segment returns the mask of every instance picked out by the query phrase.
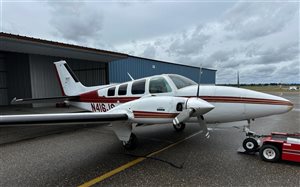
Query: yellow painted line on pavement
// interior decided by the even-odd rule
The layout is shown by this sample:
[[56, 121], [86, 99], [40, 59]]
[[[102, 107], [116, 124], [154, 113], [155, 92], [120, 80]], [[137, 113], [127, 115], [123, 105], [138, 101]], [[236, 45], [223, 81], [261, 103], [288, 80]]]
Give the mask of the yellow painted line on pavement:
[[121, 166], [106, 173], [87, 182], [86, 182], [79, 186], [80, 187], [89, 187], [98, 183], [108, 178], [125, 170], [143, 161], [149, 157], [156, 155], [164, 151], [189, 139], [203, 132], [201, 131], [198, 132], [193, 134], [183, 139], [169, 145], [157, 151], [153, 152], [149, 154], [144, 157], [140, 157]]

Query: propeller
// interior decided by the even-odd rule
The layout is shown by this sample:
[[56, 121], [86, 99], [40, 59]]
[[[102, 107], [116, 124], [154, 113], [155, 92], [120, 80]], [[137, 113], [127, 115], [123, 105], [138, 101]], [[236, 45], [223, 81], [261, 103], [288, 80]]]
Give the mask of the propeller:
[[173, 123], [174, 125], [178, 125], [178, 124], [186, 121], [191, 117], [196, 117], [201, 116], [206, 113], [215, 108], [213, 105], [201, 99], [193, 98], [189, 98], [186, 103], [186, 108], [181, 112], [173, 119]]
[[201, 128], [201, 129], [203, 132], [206, 138], [209, 138], [210, 136], [210, 134], [206, 124], [206, 120], [205, 122], [203, 115], [196, 117], [198, 118], [198, 122]]
[[176, 125], [177, 125], [189, 119], [192, 114], [194, 110], [195, 109], [190, 108], [188, 109], [186, 109], [184, 110], [176, 116], [173, 120], [173, 124]]
[[199, 80], [197, 88], [196, 98], [189, 98], [186, 103], [186, 108], [181, 112], [173, 119], [173, 123], [174, 125], [178, 125], [178, 124], [186, 121], [191, 117], [197, 117], [198, 121], [198, 123], [202, 129], [206, 137], [209, 138], [209, 132], [207, 128], [206, 122], [203, 116], [206, 113], [210, 111], [215, 108], [213, 105], [207, 102], [202, 99], [200, 99], [200, 85], [201, 79], [202, 69], [200, 66], [199, 76]]

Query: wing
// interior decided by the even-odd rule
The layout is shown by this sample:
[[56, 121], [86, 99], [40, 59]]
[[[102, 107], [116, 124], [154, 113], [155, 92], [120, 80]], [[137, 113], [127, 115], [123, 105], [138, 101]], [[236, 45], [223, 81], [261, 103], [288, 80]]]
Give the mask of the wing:
[[57, 97], [41, 98], [30, 98], [20, 99], [14, 98], [11, 102], [11, 104], [15, 105], [18, 104], [23, 104], [40, 103], [52, 103], [68, 101], [75, 101], [79, 99], [79, 96], [63, 96], [61, 97]]
[[124, 112], [122, 113], [69, 113], [47, 114], [41, 114], [19, 115], [4, 115], [0, 116], [0, 127], [13, 126], [31, 126], [38, 125], [36, 126], [43, 125], [68, 125], [93, 124], [110, 123], [116, 121], [124, 121], [128, 120], [128, 114]]

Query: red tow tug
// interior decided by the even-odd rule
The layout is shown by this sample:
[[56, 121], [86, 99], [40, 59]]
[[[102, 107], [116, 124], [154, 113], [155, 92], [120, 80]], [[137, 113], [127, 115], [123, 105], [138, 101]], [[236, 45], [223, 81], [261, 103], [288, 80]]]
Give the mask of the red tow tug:
[[256, 135], [253, 131], [246, 130], [246, 134], [248, 137], [243, 141], [243, 145], [244, 151], [238, 151], [241, 152], [252, 153], [259, 152], [259, 155], [262, 160], [270, 162], [276, 162], [280, 160], [285, 160], [289, 161], [300, 162], [300, 133], [293, 133], [293, 134], [277, 132], [273, 132], [269, 135]]

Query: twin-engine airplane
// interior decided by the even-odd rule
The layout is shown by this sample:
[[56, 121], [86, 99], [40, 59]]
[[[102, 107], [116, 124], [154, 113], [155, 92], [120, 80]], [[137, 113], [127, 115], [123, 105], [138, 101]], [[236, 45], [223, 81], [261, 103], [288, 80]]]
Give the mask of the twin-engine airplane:
[[132, 149], [136, 147], [137, 143], [137, 137], [131, 132], [135, 127], [143, 125], [172, 123], [176, 131], [182, 131], [185, 127], [185, 123], [190, 122], [198, 122], [208, 136], [208, 132], [206, 124], [230, 122], [248, 120], [288, 112], [293, 108], [293, 104], [289, 100], [279, 97], [267, 94], [249, 90], [231, 87], [219, 86], [199, 85], [193, 81], [183, 76], [172, 74], [165, 74], [148, 77], [123, 83], [92, 87], [86, 87], [81, 84], [76, 76], [65, 61], [59, 61], [54, 63], [58, 74], [59, 80], [63, 93], [64, 97], [29, 99], [13, 99], [12, 104], [65, 100], [69, 102], [69, 104], [93, 112], [85, 113], [34, 114], [30, 115], [12, 115], [0, 116], [0, 126], [35, 125], [80, 124], [90, 124], [111, 123], [113, 130], [126, 149]]

